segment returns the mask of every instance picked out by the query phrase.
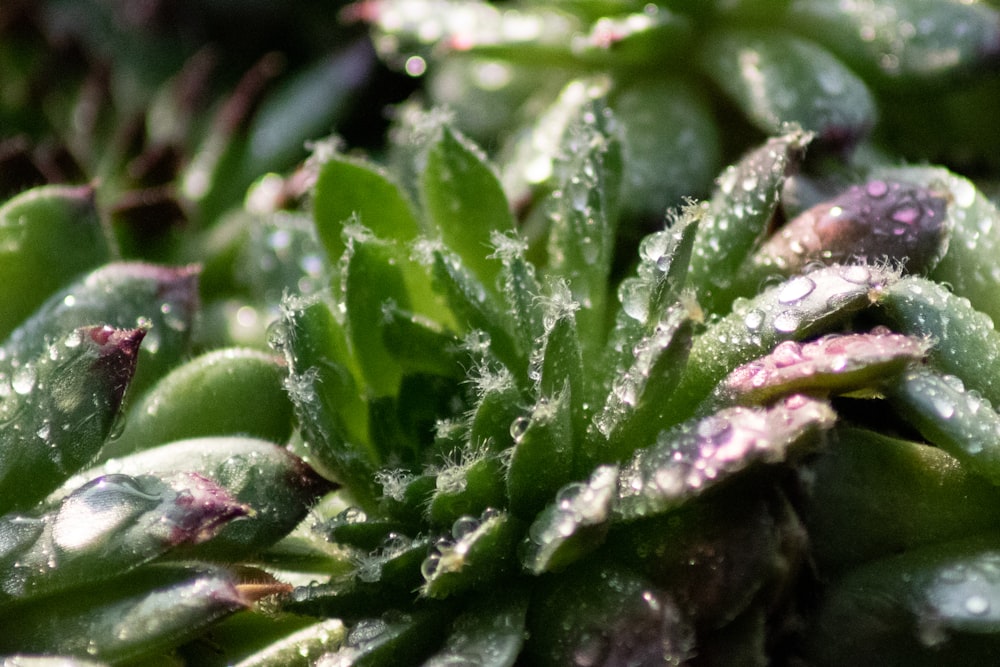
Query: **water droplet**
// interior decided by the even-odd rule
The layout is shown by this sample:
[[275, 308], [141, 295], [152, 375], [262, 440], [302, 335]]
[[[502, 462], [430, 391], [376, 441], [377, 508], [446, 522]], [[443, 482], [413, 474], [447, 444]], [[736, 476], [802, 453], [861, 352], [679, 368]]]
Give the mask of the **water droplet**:
[[783, 304], [792, 304], [808, 296], [816, 287], [815, 282], [811, 279], [805, 276], [797, 276], [784, 284], [778, 293], [778, 301]]
[[752, 309], [744, 316], [744, 323], [747, 328], [752, 331], [755, 331], [759, 329], [763, 322], [766, 314], [760, 309]]
[[509, 430], [510, 435], [514, 442], [519, 442], [528, 428], [530, 420], [527, 416], [519, 416], [512, 421]]
[[796, 311], [783, 311], [775, 317], [773, 324], [774, 329], [779, 332], [788, 333], [795, 331], [799, 326], [801, 322], [801, 317]]
[[852, 265], [844, 268], [841, 274], [842, 278], [846, 281], [855, 284], [867, 285], [871, 279], [871, 273], [869, 269], [862, 265]]
[[987, 613], [990, 609], [990, 601], [985, 597], [981, 595], [973, 595], [966, 599], [964, 606], [967, 612], [974, 615], [982, 615]]
[[36, 373], [34, 367], [30, 365], [25, 365], [15, 370], [12, 375], [11, 380], [11, 386], [16, 393], [22, 395], [28, 394], [34, 389], [36, 380]]
[[875, 198], [880, 198], [884, 196], [888, 193], [888, 186], [886, 182], [881, 180], [875, 180], [870, 182], [866, 186], [866, 191], [869, 196]]
[[955, 407], [953, 403], [942, 397], [936, 396], [932, 396], [931, 399], [932, 405], [937, 414], [944, 419], [950, 419], [955, 413]]
[[479, 519], [471, 516], [461, 516], [453, 524], [451, 529], [452, 537], [456, 540], [460, 540], [475, 532], [480, 527], [481, 523]]

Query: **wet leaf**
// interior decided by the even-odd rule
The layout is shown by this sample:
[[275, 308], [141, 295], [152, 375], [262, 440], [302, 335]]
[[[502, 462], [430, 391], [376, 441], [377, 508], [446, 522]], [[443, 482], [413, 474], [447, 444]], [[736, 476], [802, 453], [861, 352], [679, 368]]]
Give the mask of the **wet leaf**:
[[895, 382], [885, 388], [894, 408], [929, 441], [953, 456], [978, 474], [985, 477], [995, 484], [1000, 484], [1000, 417], [989, 402], [974, 390], [967, 390], [957, 377], [944, 375], [927, 367], [916, 367], [905, 373]]
[[383, 618], [370, 618], [362, 620], [349, 629], [345, 644], [340, 649], [321, 658], [315, 663], [316, 667], [366, 666], [377, 667], [388, 667], [421, 660], [434, 650], [451, 615], [439, 609], [427, 609], [409, 613], [388, 615]]
[[821, 433], [833, 425], [836, 415], [827, 404], [799, 395], [792, 395], [769, 409], [730, 408], [701, 419], [691, 420], [660, 434], [654, 445], [637, 451], [630, 462], [622, 466], [618, 484], [618, 497], [613, 506], [614, 517], [618, 520], [630, 520], [666, 512], [703, 493], [705, 489], [721, 484], [752, 465], [784, 462], [796, 448], [815, 446]]
[[745, 28], [713, 31], [701, 44], [698, 55], [700, 67], [742, 110], [759, 129], [769, 134], [781, 134], [784, 123], [794, 122], [807, 131], [814, 132], [820, 141], [837, 146], [851, 146], [866, 135], [876, 120], [875, 102], [865, 83], [830, 53], [815, 43], [782, 31]]
[[529, 597], [524, 589], [504, 590], [502, 595], [483, 596], [471, 604], [455, 619], [442, 649], [422, 663], [427, 667], [446, 667], [460, 664], [475, 665], [482, 667], [512, 667], [517, 661], [526, 636], [525, 619], [528, 607]]
[[853, 4], [835, 6], [820, 0], [795, 0], [789, 6], [788, 21], [799, 30], [827, 46], [860, 74], [889, 89], [902, 89], [920, 86], [925, 91], [930, 84], [948, 84], [995, 58], [1000, 50], [1000, 16], [995, 9], [983, 4], [972, 4], [958, 0], [883, 0], [872, 6]]
[[0, 617], [5, 631], [0, 639], [0, 651], [75, 655], [107, 661], [137, 660], [196, 635], [212, 623], [238, 610], [246, 608], [253, 601], [240, 591], [240, 581], [230, 572], [222, 568], [203, 566], [196, 568], [174, 565], [143, 567], [130, 574], [116, 579], [114, 585], [103, 582], [88, 585], [70, 595], [46, 597], [8, 609]]
[[507, 491], [511, 510], [518, 516], [528, 518], [544, 506], [557, 490], [573, 478], [576, 444], [573, 439], [570, 389], [565, 386], [559, 394], [547, 399], [541, 399], [535, 406], [530, 415], [511, 427], [514, 435], [514, 448], [507, 475]]
[[320, 477], [300, 459], [284, 448], [269, 442], [238, 436], [218, 436], [177, 441], [109, 461], [72, 479], [47, 501], [54, 502], [83, 482], [108, 473], [163, 476], [177, 473], [192, 472], [207, 478], [221, 487], [238, 502], [250, 507], [252, 514], [246, 519], [226, 525], [212, 541], [187, 548], [182, 552], [185, 557], [216, 558], [230, 562], [241, 556], [249, 556], [281, 539], [302, 520], [320, 495], [331, 489], [331, 483]]
[[810, 479], [803, 515], [818, 564], [828, 571], [836, 571], [915, 548], [921, 545], [941, 542], [992, 529], [1000, 517], [1000, 496], [997, 489], [940, 448], [897, 439], [872, 431], [849, 427], [838, 427], [831, 436], [829, 446], [801, 473]]
[[445, 598], [485, 586], [495, 582], [512, 569], [516, 562], [514, 551], [522, 529], [520, 522], [511, 515], [493, 510], [488, 510], [478, 517], [468, 516], [458, 518], [451, 529], [451, 539], [446, 538], [438, 540], [420, 568], [425, 580], [421, 590], [422, 595], [432, 598]]
[[93, 582], [119, 576], [181, 545], [201, 543], [210, 539], [227, 523], [250, 512], [250, 508], [238, 503], [216, 484], [196, 474], [179, 474], [163, 479], [150, 476], [131, 477], [119, 474], [110, 474], [94, 479], [65, 497], [55, 509], [36, 515], [6, 515], [0, 519], [1, 562], [5, 572], [0, 592], [3, 605], [60, 592]]
[[36, 359], [29, 356], [17, 360], [20, 364], [3, 377], [0, 386], [7, 388], [0, 401], [0, 507], [0, 512], [27, 510], [79, 470], [93, 461], [113, 429], [125, 392], [134, 372], [138, 350], [144, 334], [141, 329], [121, 330], [98, 326], [79, 329], [53, 342], [50, 349]]
[[110, 260], [113, 254], [108, 237], [99, 220], [93, 187], [44, 186], [29, 190], [6, 201], [0, 209], [0, 300], [4, 305], [0, 312], [0, 339], [5, 338], [21, 321], [32, 313], [48, 296], [83, 272]]
[[854, 570], [832, 584], [809, 631], [807, 655], [817, 665], [861, 664], [871, 660], [911, 665], [975, 664], [995, 656], [1000, 625], [1000, 552], [997, 548], [1000, 538], [995, 532], [915, 549], [897, 556], [871, 562]]
[[785, 394], [804, 393], [815, 395], [874, 392], [884, 385], [893, 383], [909, 364], [920, 361], [931, 347], [929, 341], [882, 330], [864, 334], [829, 335], [807, 343], [788, 341], [781, 342], [766, 356], [738, 367], [717, 386], [709, 400], [709, 404], [722, 405], [737, 403], [747, 406], [765, 404]]
[[497, 293], [497, 277], [502, 264], [490, 254], [492, 232], [504, 233], [514, 229], [514, 220], [499, 181], [478, 147], [445, 124], [440, 129], [440, 138], [428, 148], [421, 184], [422, 200], [431, 224], [447, 246], [462, 258], [463, 263], [487, 290]]
[[178, 366], [130, 408], [123, 431], [103, 449], [101, 457], [108, 458], [186, 438], [238, 433], [284, 445], [292, 434], [292, 406], [284, 387], [287, 370], [278, 358], [263, 352], [242, 348], [228, 348], [207, 353]]
[[703, 308], [714, 313], [726, 313], [734, 297], [742, 295], [742, 290], [734, 290], [734, 282], [741, 285], [739, 270], [744, 260], [762, 242], [774, 215], [784, 182], [802, 159], [812, 135], [799, 129], [793, 129], [767, 141], [764, 145], [745, 154], [737, 163], [726, 168], [719, 177], [707, 210], [701, 218], [695, 238], [688, 278]]

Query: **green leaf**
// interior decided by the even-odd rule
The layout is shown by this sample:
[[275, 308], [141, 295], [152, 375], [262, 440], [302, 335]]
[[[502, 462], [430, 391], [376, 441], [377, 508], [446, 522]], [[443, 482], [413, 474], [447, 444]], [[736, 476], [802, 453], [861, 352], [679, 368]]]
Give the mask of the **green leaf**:
[[565, 280], [572, 294], [572, 299], [582, 307], [577, 316], [582, 351], [586, 354], [601, 349], [605, 339], [608, 280], [614, 247], [621, 168], [621, 154], [617, 139], [609, 131], [610, 119], [603, 102], [595, 101], [581, 109], [582, 115], [569, 125], [563, 140], [565, 178], [558, 183], [559, 189], [552, 194], [551, 226], [548, 242], [548, 262], [547, 273]]
[[94, 479], [65, 497], [57, 508], [36, 516], [8, 515], [0, 518], [0, 534], [4, 534], [2, 564], [5, 573], [0, 600], [3, 605], [60, 592], [94, 582], [119, 576], [181, 545], [200, 543], [212, 538], [229, 521], [248, 514], [251, 508], [237, 503], [219, 486], [195, 474], [178, 474], [162, 480], [151, 476], [130, 477], [118, 473]]
[[695, 643], [692, 629], [674, 601], [644, 577], [619, 565], [591, 562], [563, 576], [551, 579], [536, 592], [528, 618], [529, 639], [525, 648], [532, 665], [572, 665], [578, 656], [594, 656], [611, 664], [683, 664], [693, 653]]
[[479, 517], [466, 516], [457, 520], [452, 528], [451, 540], [447, 539], [439, 540], [421, 566], [425, 581], [420, 593], [429, 598], [444, 598], [486, 586], [498, 580], [515, 566], [516, 560], [514, 553], [517, 542], [522, 535], [520, 522], [509, 514], [488, 510]]
[[806, 656], [816, 665], [864, 664], [873, 661], [903, 665], [979, 664], [990, 661], [997, 650], [1000, 625], [1000, 592], [996, 570], [999, 553], [1000, 535], [991, 532], [959, 540], [927, 546], [861, 566], [831, 585], [807, 634]]
[[506, 501], [506, 487], [504, 483], [505, 463], [498, 455], [484, 455], [469, 461], [446, 467], [439, 471], [436, 478], [436, 488], [425, 513], [432, 524], [440, 526], [451, 526], [465, 515], [479, 515], [489, 508], [501, 507]]
[[703, 92], [682, 79], [658, 75], [620, 77], [610, 94], [609, 101], [621, 138], [621, 188], [620, 207], [625, 216], [643, 221], [658, 222], [669, 209], [682, 205], [687, 198], [708, 194], [713, 178], [722, 165], [722, 143], [710, 105]]
[[803, 509], [803, 517], [818, 564], [825, 570], [837, 571], [915, 548], [921, 545], [948, 541], [994, 528], [1000, 520], [1000, 493], [997, 488], [959, 463], [957, 459], [939, 448], [889, 437], [876, 432], [849, 427], [838, 427], [833, 433], [830, 444], [802, 473], [810, 475], [809, 493]]
[[439, 609], [426, 609], [409, 613], [395, 614], [381, 618], [364, 619], [350, 628], [345, 645], [335, 652], [324, 657], [330, 664], [354, 667], [388, 667], [420, 661], [434, 650], [451, 615]]
[[423, 203], [431, 223], [449, 249], [458, 254], [467, 268], [475, 275], [484, 287], [494, 293], [498, 291], [497, 278], [502, 264], [490, 253], [493, 232], [509, 232], [514, 229], [514, 220], [506, 198], [497, 177], [478, 148], [447, 125], [440, 127], [440, 137], [428, 148], [425, 167], [420, 184]]
[[978, 392], [966, 389], [959, 378], [942, 374], [928, 367], [916, 367], [903, 374], [898, 381], [887, 386], [886, 391], [894, 407], [928, 440], [995, 484], [1000, 484], [1000, 442], [996, 439], [1000, 431], [1000, 416]]
[[5, 396], [0, 401], [0, 508], [0, 513], [12, 510], [27, 510], [76, 472], [94, 460], [115, 424], [125, 391], [134, 371], [139, 345], [145, 333], [140, 329], [120, 330], [99, 326], [79, 329], [54, 342], [50, 350], [36, 358], [18, 359], [20, 365], [2, 378]]
[[861, 75], [883, 87], [894, 90], [927, 90], [927, 86], [937, 84], [947, 85], [961, 79], [961, 75], [976, 71], [996, 57], [1000, 40], [1000, 14], [992, 7], [979, 3], [973, 4], [959, 0], [881, 0], [874, 6], [854, 4], [838, 6], [819, 0], [794, 0], [789, 7], [787, 20], [794, 29], [824, 44]]
[[617, 483], [619, 471], [617, 466], [600, 466], [595, 469], [587, 483], [574, 482], [563, 487], [556, 494], [555, 501], [540, 512], [530, 527], [521, 552], [521, 560], [525, 569], [534, 575], [562, 570], [568, 565], [595, 550], [603, 543], [610, 525], [611, 506], [617, 495]]
[[525, 622], [529, 597], [524, 589], [515, 589], [489, 596], [483, 596], [473, 602], [455, 619], [442, 649], [424, 662], [425, 667], [446, 667], [458, 665], [476, 665], [480, 667], [514, 667], [526, 638]]
[[139, 355], [137, 374], [132, 386], [137, 391], [141, 391], [179, 362], [187, 351], [198, 304], [198, 271], [196, 267], [165, 267], [142, 263], [111, 263], [93, 271], [55, 293], [12, 333], [1, 347], [9, 360], [29, 358], [44, 353], [54, 339], [62, 337], [79, 327], [101, 324], [124, 329], [140, 327], [147, 330]]
[[934, 367], [961, 379], [969, 389], [974, 389], [993, 405], [1000, 405], [1000, 379], [995, 370], [1000, 364], [1000, 333], [995, 330], [994, 322], [985, 314], [974, 309], [967, 299], [956, 295], [940, 283], [917, 277], [904, 277], [884, 290], [880, 298], [880, 307], [873, 312], [883, 322], [893, 329], [909, 335], [930, 338], [934, 343], [929, 350], [929, 359]]
[[236, 436], [223, 437], [219, 436], [177, 441], [106, 462], [102, 467], [85, 471], [62, 487], [48, 502], [55, 502], [77, 485], [106, 473], [111, 472], [135, 476], [149, 474], [164, 476], [190, 471], [207, 478], [222, 488], [237, 501], [252, 508], [253, 515], [224, 527], [214, 539], [178, 552], [185, 557], [221, 559], [230, 562], [240, 557], [253, 554], [280, 540], [303, 519], [320, 495], [330, 490], [332, 483], [320, 477], [300, 459], [284, 448], [265, 441]]
[[[793, 129], [783, 134], [770, 139], [763, 145], [748, 152], [736, 163], [726, 168], [719, 177], [707, 210], [698, 224], [688, 276], [689, 283], [696, 293], [700, 304], [707, 312], [726, 314], [734, 297], [742, 294], [734, 287], [748, 285], [740, 276], [741, 263], [762, 241], [774, 216], [785, 180], [801, 161], [812, 135], [800, 129]], [[752, 290], [756, 291], [758, 285], [753, 283]]]
[[783, 340], [799, 340], [829, 331], [856, 313], [881, 299], [887, 287], [898, 278], [891, 270], [862, 265], [835, 266], [821, 268], [804, 275], [799, 275], [767, 289], [753, 299], [738, 304], [732, 313], [714, 323], [694, 341], [682, 378], [663, 412], [678, 421], [690, 415], [698, 402], [705, 398], [722, 379], [738, 366], [766, 354]]
[[228, 348], [206, 353], [175, 368], [129, 409], [124, 429], [101, 453], [104, 458], [114, 457], [181, 439], [215, 435], [241, 434], [284, 445], [291, 437], [293, 408], [283, 384], [288, 371], [278, 358], [263, 352], [241, 348]]
[[240, 590], [238, 581], [231, 572], [219, 567], [160, 565], [141, 568], [114, 581], [89, 584], [70, 595], [46, 597], [8, 609], [0, 615], [5, 632], [0, 637], [0, 651], [72, 655], [112, 662], [141, 659], [196, 635], [212, 623], [249, 605], [253, 601]]
[[42, 186], [27, 191], [10, 199], [0, 207], [0, 301], [4, 304], [0, 312], [0, 339], [4, 338], [51, 294], [83, 272], [110, 260], [113, 252], [109, 245], [109, 239], [101, 225], [96, 207], [94, 190], [90, 187]]
[[579, 443], [574, 443], [571, 410], [572, 395], [567, 385], [557, 395], [540, 399], [529, 416], [511, 426], [514, 437], [514, 447], [507, 476], [507, 488], [511, 511], [518, 516], [529, 519], [550, 500], [558, 489], [573, 479], [575, 450]]
[[794, 122], [807, 131], [815, 132], [818, 140], [835, 145], [851, 145], [865, 136], [876, 121], [876, 108], [871, 94], [863, 81], [825, 49], [812, 42], [778, 30], [730, 29], [713, 31], [703, 40], [697, 58], [703, 70], [743, 111], [760, 130], [772, 135], [784, 132], [784, 123]]
[[287, 300], [272, 340], [276, 348], [284, 354], [289, 370], [287, 389], [294, 405], [312, 466], [333, 479], [337, 479], [348, 487], [358, 503], [370, 507], [377, 495], [374, 480], [374, 471], [381, 460], [370, 439], [368, 420], [369, 408], [364, 396], [364, 384], [360, 370], [349, 348], [345, 331], [332, 312], [333, 306], [319, 295], [306, 300]]
[[347, 248], [342, 235], [343, 226], [355, 218], [378, 237], [403, 242], [415, 240], [421, 229], [412, 205], [400, 187], [393, 182], [392, 177], [377, 165], [338, 155], [333, 157], [320, 168], [314, 190], [313, 211], [317, 232], [331, 261], [337, 261]]

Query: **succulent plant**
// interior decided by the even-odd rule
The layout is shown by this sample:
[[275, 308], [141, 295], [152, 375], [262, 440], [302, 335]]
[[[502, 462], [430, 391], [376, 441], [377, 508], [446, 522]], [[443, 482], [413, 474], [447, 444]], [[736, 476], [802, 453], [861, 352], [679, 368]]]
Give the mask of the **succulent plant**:
[[[495, 125], [470, 129], [465, 111], [402, 109], [380, 163], [321, 140], [290, 174], [310, 123], [288, 110], [325, 88], [307, 73], [272, 112], [184, 135], [173, 148], [186, 159], [154, 186], [128, 171], [134, 153], [95, 133], [76, 178], [99, 184], [31, 186], [7, 176], [44, 163], [43, 140], [69, 109], [57, 86], [43, 88], [56, 122], [25, 120], [15, 85], [0, 110], [32, 138], [0, 156], [0, 182], [11, 194], [0, 211], [0, 649], [5, 664], [430, 665], [811, 664], [984, 664], [998, 651], [1000, 476], [999, 272], [1000, 210], [974, 183], [943, 166], [905, 166], [881, 154], [895, 145], [885, 129], [848, 161], [805, 159], [862, 140], [876, 109], [891, 116], [906, 96], [961, 73], [984, 95], [998, 31], [995, 11], [974, 3], [881, 2], [829, 12], [821, 2], [651, 4], [573, 2], [546, 6], [370, 1], [344, 11], [375, 23], [377, 45], [413, 73], [428, 67], [432, 99], [496, 107]], [[721, 86], [743, 47], [763, 58], [784, 48], [781, 62], [756, 63], [767, 87], [788, 82], [810, 115], [760, 114], [740, 92], [727, 91], [756, 130], [721, 114], [717, 98], [700, 101], [686, 60]], [[149, 235], [150, 208], [122, 206], [130, 193], [163, 186], [192, 223]], [[681, 130], [669, 123], [636, 140], [634, 123], [669, 101], [678, 121], [697, 105], [690, 160], [674, 158]], [[698, 188], [628, 255], [634, 219]], [[245, 124], [296, 117], [261, 161]], [[157, 103], [135, 102], [150, 129], [180, 100], [154, 75]], [[665, 194], [636, 174], [680, 165], [678, 190]], [[0, 40], [0, 56], [15, 63], [13, 82], [37, 81], [13, 42]], [[75, 3], [56, 3], [44, 18], [17, 4], [29, 25], [75, 15]], [[540, 117], [520, 140], [507, 132], [520, 112]], [[493, 160], [463, 130], [507, 145]], [[822, 97], [832, 77], [856, 95]], [[920, 126], [893, 125], [909, 143]], [[183, 190], [195, 173], [208, 190]], [[75, 37], [107, 33], [73, 25]], [[349, 52], [339, 65], [371, 61]]]

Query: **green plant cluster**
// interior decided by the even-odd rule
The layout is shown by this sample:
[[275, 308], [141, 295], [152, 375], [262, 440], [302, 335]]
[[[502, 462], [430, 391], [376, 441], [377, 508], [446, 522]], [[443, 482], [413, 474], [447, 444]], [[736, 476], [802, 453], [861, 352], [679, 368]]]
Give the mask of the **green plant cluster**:
[[[699, 665], [990, 664], [1000, 650], [1000, 332], [1000, 210], [978, 184], [945, 166], [902, 164], [890, 133], [918, 142], [920, 124], [894, 123], [893, 105], [936, 85], [943, 106], [990, 91], [1000, 19], [982, 3], [885, 0], [832, 5], [810, 0], [643, 4], [606, 0], [531, 5], [409, 1], [352, 4], [341, 16], [370, 21], [380, 54], [427, 80], [426, 95], [453, 110], [405, 105], [378, 160], [347, 151], [337, 139], [314, 141], [302, 162], [302, 142], [336, 117], [354, 78], [323, 102], [322, 75], [371, 62], [354, 47], [302, 74], [251, 112], [262, 70], [252, 68], [206, 126], [185, 124], [184, 85], [153, 78], [154, 102], [137, 102], [141, 141], [121, 145], [119, 131], [57, 134], [80, 168], [75, 178], [47, 177], [46, 134], [86, 108], [86, 86], [61, 99], [58, 87], [42, 88], [51, 117], [34, 126], [22, 116], [27, 84], [0, 97], [0, 113], [26, 128], [27, 144], [2, 142], [0, 185], [11, 193], [0, 208], [0, 656], [19, 665]], [[34, 82], [29, 41], [0, 41], [17, 83]], [[157, 225], [148, 201], [170, 201], [189, 223]], [[176, 159], [151, 182], [138, 166], [167, 146]], [[99, 185], [26, 185], [24, 174], [77, 182], [101, 174]], [[696, 110], [656, 124], [664, 99]], [[187, 54], [183, 72], [205, 83], [200, 56]], [[469, 127], [478, 107], [497, 111], [489, 127]], [[50, 31], [75, 5], [67, 1], [46, 14]], [[637, 173], [658, 174], [639, 189]]]

